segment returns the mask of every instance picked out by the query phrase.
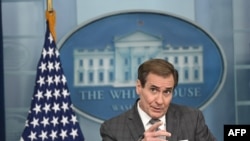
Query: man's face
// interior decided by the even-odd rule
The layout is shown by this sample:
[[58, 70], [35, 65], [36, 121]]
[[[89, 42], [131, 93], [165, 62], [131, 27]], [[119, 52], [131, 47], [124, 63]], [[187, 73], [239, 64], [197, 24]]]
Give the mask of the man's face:
[[143, 88], [139, 80], [137, 80], [136, 88], [137, 94], [138, 94], [140, 98], [139, 105], [143, 111], [147, 113], [151, 118], [159, 118], [163, 116], [167, 111], [170, 103], [172, 99], [172, 95], [174, 87], [174, 80], [173, 75], [171, 75], [167, 77], [163, 78], [165, 77], [160, 76], [150, 73], [147, 78], [147, 80], [145, 84], [145, 87]]

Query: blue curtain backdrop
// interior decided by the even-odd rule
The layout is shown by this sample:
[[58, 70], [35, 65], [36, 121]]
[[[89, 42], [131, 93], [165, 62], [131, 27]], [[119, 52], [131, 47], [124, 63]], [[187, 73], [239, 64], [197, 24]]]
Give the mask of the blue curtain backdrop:
[[4, 78], [3, 73], [3, 46], [2, 29], [2, 11], [1, 0], [0, 1], [0, 107], [2, 117], [1, 115], [0, 118], [0, 128], [1, 126], [2, 130], [0, 130], [0, 139], [1, 141], [5, 141], [5, 120], [4, 103], [4, 87], [3, 82]]

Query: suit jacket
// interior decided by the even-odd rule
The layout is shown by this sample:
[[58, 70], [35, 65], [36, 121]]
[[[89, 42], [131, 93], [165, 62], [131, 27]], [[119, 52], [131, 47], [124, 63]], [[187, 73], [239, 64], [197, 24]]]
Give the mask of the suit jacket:
[[[205, 123], [204, 117], [201, 111], [185, 106], [175, 104], [171, 103], [168, 110], [166, 114], [166, 130], [170, 132], [172, 136], [167, 140], [170, 141], [216, 141], [216, 140]], [[135, 105], [129, 110], [122, 114], [112, 118], [108, 120], [101, 124], [100, 131], [101, 136], [103, 141], [137, 141], [143, 134], [145, 130], [137, 109], [137, 104], [133, 104]]]

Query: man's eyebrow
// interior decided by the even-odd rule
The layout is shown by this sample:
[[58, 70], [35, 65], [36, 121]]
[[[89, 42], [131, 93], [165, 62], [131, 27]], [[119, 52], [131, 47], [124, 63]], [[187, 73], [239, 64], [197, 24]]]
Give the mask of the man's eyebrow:
[[167, 87], [169, 88], [165, 88], [168, 89], [173, 89], [173, 87]]
[[166, 88], [164, 91], [174, 90], [173, 89], [173, 87], [168, 87], [170, 88]]
[[153, 84], [149, 86], [152, 87], [159, 88], [159, 87]]
[[[173, 90], [173, 87], [169, 87], [165, 88], [165, 90], [163, 91]], [[151, 85], [150, 86], [150, 87], [159, 88], [160, 88], [160, 87], [153, 84]]]

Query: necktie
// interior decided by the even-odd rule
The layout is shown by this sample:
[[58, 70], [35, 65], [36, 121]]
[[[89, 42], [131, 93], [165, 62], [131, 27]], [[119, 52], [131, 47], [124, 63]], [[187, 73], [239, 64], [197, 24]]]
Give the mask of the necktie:
[[[155, 123], [161, 121], [158, 119], [152, 119], [148, 122], [153, 125]], [[156, 131], [160, 130], [159, 126], [156, 130]]]
[[[162, 120], [156, 119], [152, 119], [148, 122], [153, 125], [155, 123], [160, 121]], [[157, 136], [160, 138], [166, 140], [166, 137], [164, 136]], [[155, 131], [156, 131], [160, 130], [159, 126]]]

